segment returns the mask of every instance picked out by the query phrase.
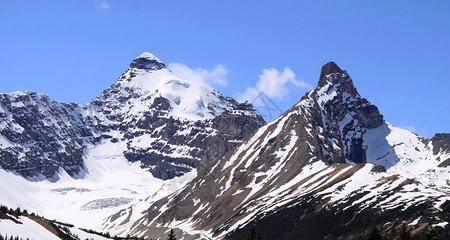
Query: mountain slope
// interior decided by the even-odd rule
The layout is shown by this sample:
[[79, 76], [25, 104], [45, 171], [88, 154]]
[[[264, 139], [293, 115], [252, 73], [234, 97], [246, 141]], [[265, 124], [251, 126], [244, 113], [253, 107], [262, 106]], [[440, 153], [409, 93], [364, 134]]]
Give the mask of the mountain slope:
[[[450, 198], [449, 183], [450, 169], [445, 166], [450, 154], [447, 135], [438, 135], [431, 140], [420, 137], [408, 131], [394, 127], [385, 121], [376, 107], [359, 95], [348, 74], [331, 61], [322, 68], [317, 88], [306, 94], [298, 104], [270, 124], [263, 126], [234, 151], [223, 158], [212, 167], [209, 174], [199, 176], [179, 191], [151, 205], [147, 212], [135, 222], [126, 222], [120, 227], [134, 235], [159, 238], [170, 228], [177, 228], [178, 232], [191, 235], [191, 239], [218, 239], [226, 237], [241, 240], [253, 223], [262, 230], [265, 238], [289, 239], [293, 236], [303, 239], [334, 239], [338, 237], [349, 237], [362, 232], [372, 224], [379, 225], [390, 235], [401, 220], [412, 222], [413, 227], [428, 221], [444, 227], [449, 220], [447, 208]], [[392, 223], [388, 230], [386, 221]], [[279, 223], [277, 228], [272, 227], [274, 223]]]

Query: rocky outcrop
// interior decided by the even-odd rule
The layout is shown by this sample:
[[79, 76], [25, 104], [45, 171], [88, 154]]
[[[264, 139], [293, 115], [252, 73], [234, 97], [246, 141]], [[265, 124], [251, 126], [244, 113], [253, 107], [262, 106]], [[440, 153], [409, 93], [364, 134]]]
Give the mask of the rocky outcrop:
[[67, 104], [51, 101], [47, 96], [31, 92], [18, 92], [10, 94], [0, 94], [0, 165], [4, 170], [13, 171], [26, 177], [37, 177], [42, 176], [46, 178], [52, 178], [61, 169], [75, 177], [83, 171], [83, 150], [86, 143], [93, 136], [91, 131], [81, 115], [81, 108], [75, 104]]
[[434, 154], [437, 154], [442, 151], [446, 152], [450, 152], [450, 134], [446, 133], [437, 133], [439, 134], [435, 134], [431, 139], [433, 146], [433, 150]]
[[130, 68], [139, 69], [143, 69], [151, 71], [152, 70], [160, 70], [166, 68], [166, 65], [159, 59], [151, 53], [145, 52], [138, 57], [134, 59], [130, 65]]
[[[431, 139], [432, 144], [433, 148], [433, 154], [448, 153], [450, 154], [450, 134], [444, 133], [438, 133], [440, 134], [435, 134]], [[441, 162], [438, 166], [444, 168], [449, 167], [450, 165], [450, 156], [448, 158]]]
[[[375, 128], [380, 126], [384, 123], [383, 116], [379, 113], [378, 108], [360, 96], [347, 72], [342, 70], [333, 62], [329, 62], [322, 67], [318, 87], [302, 99], [304, 105], [307, 104], [310, 112], [313, 117], [310, 121], [313, 129], [319, 130], [320, 139], [316, 139], [322, 144], [319, 144], [322, 152], [322, 157], [329, 162], [339, 163], [344, 163], [347, 161], [358, 163], [366, 162], [366, 155], [362, 137], [367, 129]], [[340, 139], [336, 142], [330, 142], [330, 138], [331, 140]], [[338, 148], [334, 147], [337, 143]]]

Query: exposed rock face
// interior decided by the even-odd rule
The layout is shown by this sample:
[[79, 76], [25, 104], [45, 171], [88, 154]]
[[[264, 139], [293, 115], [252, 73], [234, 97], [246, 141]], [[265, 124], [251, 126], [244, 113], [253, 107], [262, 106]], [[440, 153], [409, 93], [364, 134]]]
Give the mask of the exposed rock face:
[[52, 178], [60, 168], [64, 170], [74, 177], [81, 172], [83, 168], [83, 150], [86, 140], [93, 135], [81, 115], [81, 110], [76, 104], [65, 104], [52, 101], [46, 96], [31, 92], [18, 92], [10, 94], [0, 94], [0, 165], [3, 169], [16, 172], [27, 177], [36, 177], [41, 175], [47, 178]]
[[207, 166], [212, 165], [225, 154], [230, 151], [245, 138], [265, 123], [261, 116], [249, 105], [239, 103], [202, 84], [181, 79], [171, 73], [159, 59], [150, 53], [144, 53], [132, 61], [126, 72], [115, 83], [86, 105], [67, 104], [51, 101], [47, 97], [34, 93], [0, 94], [0, 166], [7, 170], [14, 171], [26, 177], [35, 177], [41, 175], [47, 178], [53, 177], [60, 168], [74, 176], [82, 173], [84, 169], [83, 154], [87, 146], [106, 140], [114, 142], [125, 142], [127, 146], [124, 156], [131, 162], [139, 162], [156, 177], [162, 179], [170, 179], [198, 168], [198, 172], [207, 172]]
[[[367, 129], [375, 128], [380, 126], [384, 123], [383, 116], [379, 113], [378, 108], [360, 96], [348, 74], [342, 70], [333, 62], [329, 62], [322, 67], [319, 83], [317, 88], [302, 99], [304, 106], [309, 108], [313, 119], [307, 120], [312, 124], [312, 128], [319, 132], [321, 137], [318, 141], [322, 152], [322, 157], [331, 163], [350, 161], [356, 163], [361, 163], [366, 162], [366, 155], [362, 137]], [[339, 142], [331, 142], [338, 138]], [[337, 143], [339, 148], [334, 147]]]
[[446, 152], [450, 152], [450, 134], [446, 133], [438, 133], [440, 134], [435, 134], [431, 139], [431, 140], [433, 144], [433, 151], [436, 155], [437, 154], [442, 151]]
[[[292, 235], [296, 239], [335, 239], [342, 236], [349, 237], [385, 220], [401, 219], [411, 222], [422, 213], [425, 221], [438, 222], [436, 215], [446, 220], [447, 215], [438, 208], [450, 198], [448, 184], [445, 180], [446, 171], [434, 173], [435, 168], [447, 155], [433, 155], [432, 147], [421, 138], [408, 131], [396, 128], [386, 123], [376, 107], [360, 96], [347, 73], [332, 62], [323, 66], [317, 88], [306, 94], [299, 103], [273, 122], [260, 128], [233, 151], [223, 157], [213, 166], [208, 174], [201, 174], [181, 190], [152, 204], [147, 211], [139, 220], [125, 223], [123, 227], [133, 235], [162, 239], [166, 230], [174, 228], [187, 239], [220, 239], [226, 237], [232, 239], [242, 239], [252, 224], [256, 224], [266, 239], [288, 239]], [[315, 231], [315, 225], [323, 225], [323, 231]], [[278, 231], [272, 224], [283, 225]], [[391, 215], [401, 210], [409, 213]], [[348, 223], [355, 224], [353, 229]]]
[[[433, 153], [435, 154], [446, 153], [450, 153], [450, 134], [442, 133], [438, 133], [440, 134], [436, 134], [431, 139], [433, 147]], [[450, 166], [450, 157], [440, 163], [439, 166], [444, 168]]]
[[[235, 110], [222, 112], [222, 114], [210, 120], [204, 121], [189, 122], [171, 118], [147, 116], [137, 123], [134, 128], [138, 127], [142, 127], [137, 134], [127, 133], [123, 136], [129, 141], [129, 148], [125, 153], [125, 157], [130, 161], [140, 161], [144, 167], [150, 167], [150, 170], [154, 176], [163, 179], [169, 179], [183, 174], [195, 168], [201, 173], [207, 173], [210, 166], [214, 165], [221, 157], [233, 149], [246, 137], [265, 122], [259, 115], [247, 116], [248, 111], [255, 111], [237, 104]], [[144, 146], [132, 144], [134, 139], [145, 135], [157, 140], [148, 142], [148, 145]], [[175, 151], [183, 152], [181, 156], [171, 155]], [[128, 129], [132, 129], [131, 125]]]

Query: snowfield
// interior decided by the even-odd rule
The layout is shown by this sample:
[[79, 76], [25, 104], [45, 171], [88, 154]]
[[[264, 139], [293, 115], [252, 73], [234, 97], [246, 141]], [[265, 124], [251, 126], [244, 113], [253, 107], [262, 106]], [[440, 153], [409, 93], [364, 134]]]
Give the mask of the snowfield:
[[139, 163], [130, 163], [122, 156], [125, 146], [122, 142], [114, 143], [106, 141], [98, 145], [90, 147], [85, 156], [86, 167], [88, 171], [77, 179], [73, 178], [61, 171], [59, 181], [53, 182], [46, 180], [33, 182], [12, 173], [0, 169], [0, 193], [0, 203], [11, 208], [21, 207], [50, 219], [56, 219], [60, 221], [70, 223], [82, 228], [100, 230], [104, 220], [111, 215], [125, 208], [143, 202], [154, 201], [179, 189], [196, 176], [195, 170], [175, 179], [165, 180], [154, 178], [150, 172], [140, 167]]
[[18, 224], [10, 220], [6, 220], [0, 219], [0, 233], [3, 235], [14, 236], [18, 236], [25, 239], [27, 238], [31, 240], [61, 240], [58, 237], [36, 222], [26, 217], [21, 217], [17, 220], [21, 223]]

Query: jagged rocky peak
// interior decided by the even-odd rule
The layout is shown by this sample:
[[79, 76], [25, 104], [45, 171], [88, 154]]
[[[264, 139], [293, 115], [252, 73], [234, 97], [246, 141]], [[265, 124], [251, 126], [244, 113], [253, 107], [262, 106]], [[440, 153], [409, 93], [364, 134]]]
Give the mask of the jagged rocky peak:
[[352, 80], [346, 71], [341, 69], [335, 62], [331, 61], [322, 66], [321, 70], [318, 84], [316, 90], [332, 85], [332, 86], [337, 88], [338, 92], [344, 93], [346, 92], [347, 94], [359, 97], [359, 94], [352, 81]]
[[158, 57], [149, 52], [144, 52], [133, 60], [131, 64], [130, 63], [130, 68], [140, 69], [147, 70], [159, 70], [167, 67], [166, 66]]
[[328, 78], [326, 76], [330, 75], [331, 74], [341, 74], [345, 72], [333, 61], [330, 61], [322, 66], [320, 75], [319, 86], [323, 86], [328, 82]]
[[332, 113], [331, 115], [338, 118], [339, 121], [343, 120], [347, 115], [348, 112], [354, 112], [363, 125], [365, 127], [370, 129], [378, 127], [384, 122], [383, 117], [376, 106], [372, 104], [364, 98], [362, 98], [355, 87], [351, 78], [346, 71], [341, 69], [335, 62], [328, 62], [322, 67], [318, 87], [314, 90], [316, 99], [321, 107], [328, 112]]
[[384, 120], [377, 107], [361, 96], [355, 87], [351, 78], [347, 72], [343, 70], [334, 62], [329, 62], [322, 66], [317, 87], [313, 90], [304, 96], [297, 106], [301, 112], [307, 112], [306, 116], [309, 116], [309, 122], [318, 135], [318, 142], [322, 158], [331, 163], [338, 162], [345, 162], [349, 161], [357, 163], [366, 162], [366, 148], [364, 144], [363, 136], [368, 129], [372, 129], [383, 125]]

